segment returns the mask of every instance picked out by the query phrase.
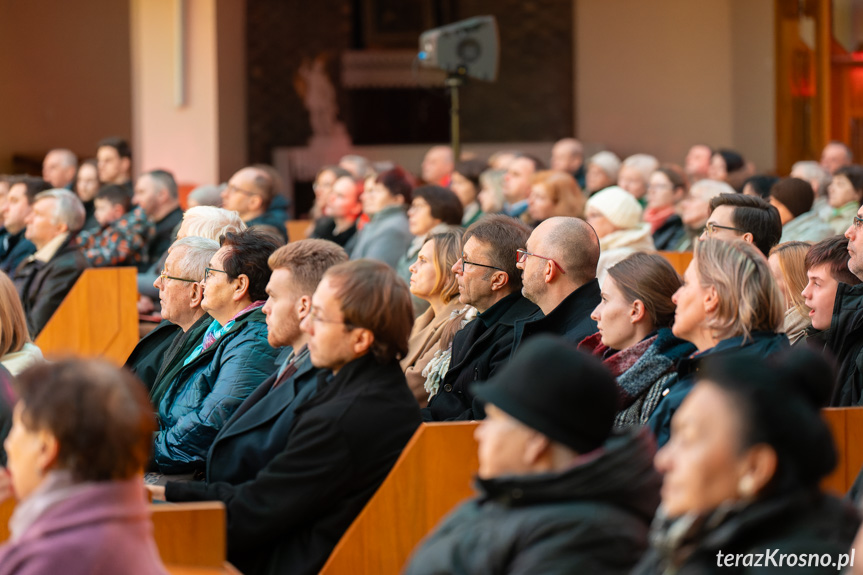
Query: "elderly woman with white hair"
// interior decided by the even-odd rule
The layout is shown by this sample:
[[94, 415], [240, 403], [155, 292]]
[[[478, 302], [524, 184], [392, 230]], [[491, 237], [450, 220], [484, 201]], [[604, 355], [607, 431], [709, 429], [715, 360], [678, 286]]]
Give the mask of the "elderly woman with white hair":
[[587, 164], [585, 192], [589, 196], [606, 188], [616, 184], [621, 164], [620, 158], [612, 152], [608, 151], [601, 151], [594, 155], [588, 160]]
[[602, 284], [607, 272], [608, 268], [635, 252], [654, 252], [655, 248], [651, 233], [650, 225], [642, 221], [642, 207], [632, 195], [618, 186], [612, 186], [592, 196], [587, 202], [584, 217], [597, 233], [601, 251], [597, 268], [597, 279]]
[[650, 176], [659, 166], [658, 160], [653, 156], [646, 154], [636, 154], [626, 158], [623, 162], [619, 171], [617, 181], [617, 185], [634, 196], [644, 208], [647, 202], [646, 193]]

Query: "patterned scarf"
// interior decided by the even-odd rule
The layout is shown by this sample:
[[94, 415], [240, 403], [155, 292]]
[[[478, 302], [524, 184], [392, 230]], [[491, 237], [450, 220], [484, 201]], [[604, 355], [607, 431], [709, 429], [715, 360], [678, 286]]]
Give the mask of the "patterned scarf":
[[223, 327], [214, 319], [203, 336], [203, 342], [191, 352], [184, 362], [184, 366], [187, 365], [216, 342], [234, 326], [236, 319], [246, 313], [262, 307], [266, 302], [266, 300], [258, 300], [241, 310], [228, 322]]

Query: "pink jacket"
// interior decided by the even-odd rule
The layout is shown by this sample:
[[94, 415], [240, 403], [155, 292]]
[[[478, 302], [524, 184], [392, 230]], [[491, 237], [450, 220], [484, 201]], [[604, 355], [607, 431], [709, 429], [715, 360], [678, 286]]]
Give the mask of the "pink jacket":
[[125, 481], [96, 483], [45, 510], [16, 541], [0, 546], [0, 575], [43, 575], [59, 573], [66, 575], [162, 575], [166, 574], [153, 539], [149, 508], [145, 498], [140, 477]]

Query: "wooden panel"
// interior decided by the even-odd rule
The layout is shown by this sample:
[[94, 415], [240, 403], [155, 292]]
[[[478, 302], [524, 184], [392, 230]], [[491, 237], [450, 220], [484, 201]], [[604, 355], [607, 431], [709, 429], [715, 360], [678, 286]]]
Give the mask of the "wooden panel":
[[423, 423], [408, 444], [387, 478], [339, 542], [320, 575], [384, 575], [400, 573], [411, 552], [425, 535], [451, 510], [461, 501], [473, 495], [471, 481], [478, 468], [477, 449], [473, 434], [478, 424], [474, 422]]
[[35, 341], [47, 358], [56, 359], [65, 356], [90, 357], [101, 357], [121, 366], [139, 341], [138, 329], [136, 269], [132, 267], [87, 269], [83, 273]]
[[848, 487], [847, 476], [847, 460], [845, 454], [847, 449], [846, 438], [846, 414], [847, 410], [842, 408], [829, 408], [822, 410], [822, 415], [829, 426], [831, 430], [839, 457], [839, 461], [837, 466], [833, 473], [822, 482], [822, 488], [840, 496], [847, 492]]
[[5, 542], [11, 535], [8, 524], [16, 505], [14, 497], [0, 503], [0, 542]]
[[308, 230], [314, 223], [310, 220], [291, 220], [285, 223], [288, 234], [289, 242], [295, 242], [306, 238]]
[[660, 251], [659, 254], [669, 261], [677, 272], [682, 276], [694, 256], [692, 252], [678, 252]]
[[226, 517], [224, 504], [220, 502], [204, 502], [200, 503], [156, 504], [151, 506], [155, 540], [162, 559], [166, 564], [216, 568], [222, 568], [226, 558]]
[[863, 408], [854, 407], [856, 408], [845, 408], [846, 421], [844, 450], [840, 451], [840, 459], [844, 460], [846, 483], [842, 495], [844, 496], [846, 492], [850, 489], [854, 482], [863, 465]]

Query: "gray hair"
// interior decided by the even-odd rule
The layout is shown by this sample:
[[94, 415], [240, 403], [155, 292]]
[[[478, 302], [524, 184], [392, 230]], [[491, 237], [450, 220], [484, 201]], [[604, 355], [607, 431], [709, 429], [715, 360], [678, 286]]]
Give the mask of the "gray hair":
[[659, 161], [654, 156], [646, 154], [635, 154], [628, 157], [623, 161], [622, 166], [623, 167], [631, 168], [637, 170], [642, 176], [646, 183], [650, 176], [659, 166]]
[[84, 207], [81, 201], [76, 194], [68, 190], [56, 188], [41, 192], [34, 197], [34, 204], [41, 199], [55, 199], [56, 203], [52, 219], [53, 224], [64, 224], [67, 226], [69, 233], [74, 234], [80, 231], [84, 224], [86, 216]]
[[221, 194], [225, 187], [224, 185], [203, 185], [197, 187], [190, 192], [188, 196], [188, 200], [193, 200], [201, 206], [205, 206], [220, 207], [221, 203]]
[[219, 237], [229, 232], [236, 233], [246, 229], [246, 225], [236, 212], [210, 206], [197, 206], [187, 210], [184, 214], [182, 226], [184, 227], [187, 236], [196, 236], [218, 241]]
[[147, 172], [145, 175], [149, 176], [158, 189], [164, 189], [168, 191], [170, 197], [175, 200], [178, 199], [178, 187], [175, 179], [172, 173], [165, 170], [157, 169]]
[[193, 236], [188, 236], [173, 243], [170, 250], [180, 248], [184, 249], [182, 257], [178, 262], [179, 272], [189, 279], [196, 279], [199, 281], [204, 277], [205, 270], [213, 256], [219, 249], [219, 245], [217, 241], [203, 237]]
[[609, 151], [601, 151], [594, 155], [588, 160], [588, 165], [593, 164], [602, 169], [608, 176], [612, 180], [616, 181], [621, 165], [621, 160], [617, 155]]
[[348, 163], [356, 165], [357, 172], [356, 177], [361, 179], [365, 179], [372, 174], [372, 167], [370, 161], [365, 157], [357, 155], [346, 155], [341, 158], [339, 162], [339, 167], [343, 167], [343, 163]]
[[49, 155], [54, 154], [58, 156], [63, 166], [78, 167], [78, 158], [76, 154], [68, 149], [59, 148], [57, 149], [51, 149], [46, 155], [46, 159]]
[[792, 176], [796, 172], [800, 178], [809, 181], [817, 181], [819, 189], [827, 186], [831, 180], [831, 176], [822, 168], [818, 162], [812, 161], [799, 161], [793, 164], [791, 171]]
[[689, 193], [691, 197], [696, 197], [706, 202], [719, 195], [725, 193], [735, 194], [736, 192], [728, 183], [715, 180], [704, 179], [696, 182], [691, 185]]

